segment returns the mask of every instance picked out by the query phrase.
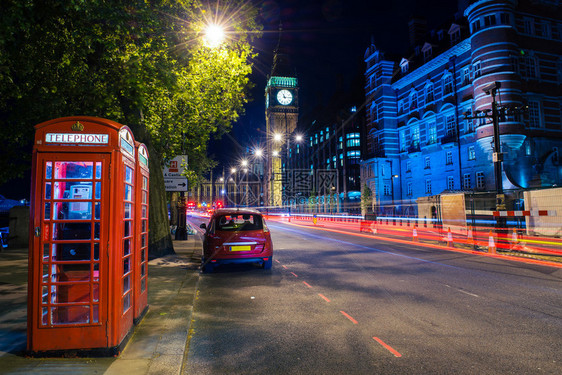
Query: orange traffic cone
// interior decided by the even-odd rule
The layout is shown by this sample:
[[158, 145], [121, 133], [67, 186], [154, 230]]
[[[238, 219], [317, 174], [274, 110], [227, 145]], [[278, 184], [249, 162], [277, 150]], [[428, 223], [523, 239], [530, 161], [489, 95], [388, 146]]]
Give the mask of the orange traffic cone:
[[415, 224], [413, 227], [412, 238], [412, 239], [414, 242], [418, 242], [418, 238], [417, 227]]
[[471, 226], [468, 227], [467, 236], [467, 241], [469, 245], [474, 246], [475, 244], [474, 238], [473, 235], [473, 231]]
[[454, 247], [452, 234], [451, 231], [450, 227], [448, 228], [447, 241], [447, 246], [450, 247]]
[[488, 252], [494, 254], [495, 254], [497, 249], [496, 248], [494, 237], [492, 232], [491, 229], [489, 233], [489, 237]]

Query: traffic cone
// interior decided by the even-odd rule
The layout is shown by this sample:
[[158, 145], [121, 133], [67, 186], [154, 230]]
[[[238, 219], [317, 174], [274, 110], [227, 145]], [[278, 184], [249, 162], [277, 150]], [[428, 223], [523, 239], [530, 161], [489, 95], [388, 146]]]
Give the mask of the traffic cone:
[[467, 241], [469, 245], [474, 246], [475, 244], [474, 238], [473, 235], [473, 231], [471, 226], [468, 227], [467, 237]]
[[452, 234], [451, 231], [450, 227], [448, 228], [447, 241], [447, 246], [450, 247], [454, 247]]
[[496, 248], [494, 237], [492, 232], [491, 229], [489, 233], [489, 237], [488, 252], [494, 254], [495, 254], [497, 249]]
[[512, 232], [511, 240], [512, 244], [512, 248], [516, 246], [517, 245], [519, 241], [518, 238], [518, 234], [516, 229], [514, 228]]
[[417, 227], [418, 226], [414, 225], [412, 235], [412, 239], [414, 242], [418, 242], [418, 238]]

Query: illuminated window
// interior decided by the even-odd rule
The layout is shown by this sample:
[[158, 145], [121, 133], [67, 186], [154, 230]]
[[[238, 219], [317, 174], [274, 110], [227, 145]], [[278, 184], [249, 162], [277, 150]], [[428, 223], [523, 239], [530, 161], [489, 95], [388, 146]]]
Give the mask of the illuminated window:
[[432, 123], [428, 123], [428, 139], [427, 143], [430, 144], [436, 143], [437, 141], [437, 130], [436, 125], [433, 121]]
[[473, 146], [469, 146], [468, 149], [468, 160], [475, 160], [476, 158], [475, 147]]
[[361, 154], [359, 150], [354, 150], [352, 151], [348, 151], [347, 153], [347, 157], [351, 159], [359, 159], [361, 156]]
[[485, 182], [484, 173], [482, 172], [476, 172], [476, 187], [479, 189], [484, 189], [485, 187]]

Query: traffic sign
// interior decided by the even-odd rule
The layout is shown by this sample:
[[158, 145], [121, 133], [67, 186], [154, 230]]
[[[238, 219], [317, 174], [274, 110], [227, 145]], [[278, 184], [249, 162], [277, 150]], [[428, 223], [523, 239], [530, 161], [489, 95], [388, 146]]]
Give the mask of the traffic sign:
[[178, 155], [169, 161], [163, 170], [163, 174], [164, 178], [175, 177], [182, 177], [184, 171], [187, 167], [187, 155]]
[[182, 192], [188, 191], [188, 185], [187, 178], [185, 177], [165, 177], [164, 180], [165, 186], [165, 190], [168, 191], [173, 191]]

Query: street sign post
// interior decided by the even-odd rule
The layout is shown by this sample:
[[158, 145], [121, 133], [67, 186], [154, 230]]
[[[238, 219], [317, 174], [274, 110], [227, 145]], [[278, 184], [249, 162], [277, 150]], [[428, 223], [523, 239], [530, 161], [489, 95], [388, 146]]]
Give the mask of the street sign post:
[[177, 192], [184, 192], [188, 191], [188, 185], [187, 178], [185, 177], [165, 177], [164, 180], [165, 185], [165, 189], [166, 191]]

